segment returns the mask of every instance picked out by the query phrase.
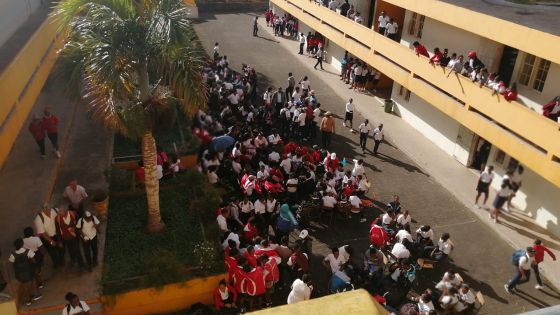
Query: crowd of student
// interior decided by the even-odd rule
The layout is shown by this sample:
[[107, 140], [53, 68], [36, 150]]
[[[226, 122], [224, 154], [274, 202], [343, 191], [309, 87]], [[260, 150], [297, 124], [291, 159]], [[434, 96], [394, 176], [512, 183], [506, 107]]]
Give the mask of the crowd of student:
[[457, 55], [457, 53], [453, 53], [449, 56], [449, 51], [445, 47], [442, 52], [438, 47], [434, 48], [433, 54], [430, 56], [425, 46], [416, 41], [412, 44], [416, 54], [429, 58], [429, 63], [449, 69], [449, 74], [453, 72], [469, 78], [474, 82], [479, 83], [481, 87], [484, 86], [492, 90], [492, 94], [500, 94], [508, 101], [513, 101], [517, 100], [517, 88], [516, 83], [512, 83], [510, 87], [506, 87], [505, 83], [496, 72], [490, 73], [483, 63], [478, 57], [476, 51], [469, 51], [467, 55], [468, 59], [465, 61], [464, 55]]
[[[363, 161], [340, 156], [330, 148], [330, 138], [334, 132], [335, 124], [331, 112], [321, 112], [320, 103], [307, 77], [303, 77], [298, 81], [289, 73], [286, 88], [267, 88], [261, 97], [256, 97], [257, 74], [251, 66], [243, 65], [241, 73], [233, 73], [224, 57], [217, 54], [205, 72], [204, 78], [208, 81], [210, 100], [208, 110], [197, 113], [194, 129], [202, 138], [200, 171], [207, 174], [209, 182], [233, 192], [231, 198], [223, 202], [216, 214], [217, 224], [222, 234], [221, 238], [228, 275], [214, 292], [215, 307], [223, 313], [232, 314], [284, 303], [292, 304], [319, 295], [317, 287], [327, 285], [329, 294], [357, 288], [365, 288], [391, 311], [404, 307], [419, 310], [420, 314], [432, 314], [436, 308], [461, 312], [474, 306], [473, 292], [450, 270], [439, 285], [415, 298], [408, 294], [419, 270], [418, 258], [440, 262], [446, 261], [454, 246], [448, 233], [444, 233], [437, 240], [429, 224], [411, 232], [412, 217], [402, 208], [398, 195], [388, 204], [381, 215], [363, 227], [364, 233], [369, 233], [370, 246], [357, 251], [350, 245], [336, 247], [323, 261], [323, 266], [314, 266], [311, 262], [312, 237], [307, 229], [313, 221], [326, 218], [329, 226], [356, 216], [362, 224], [367, 220], [364, 213], [372, 211], [371, 181], [367, 178]], [[330, 275], [329, 284], [315, 284], [310, 275], [311, 268], [326, 268]], [[232, 137], [232, 145], [218, 150], [214, 149], [213, 138]], [[322, 146], [305, 144], [314, 140], [320, 131]]]

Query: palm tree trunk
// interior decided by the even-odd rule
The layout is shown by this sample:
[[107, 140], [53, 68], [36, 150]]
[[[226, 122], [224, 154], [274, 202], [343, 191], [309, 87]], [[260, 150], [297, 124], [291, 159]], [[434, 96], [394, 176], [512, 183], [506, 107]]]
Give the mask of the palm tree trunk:
[[147, 228], [148, 232], [153, 233], [159, 232], [165, 228], [165, 225], [161, 217], [159, 201], [159, 182], [157, 178], [157, 155], [155, 139], [151, 132], [146, 132], [142, 138], [142, 152], [145, 171], [145, 185], [148, 209], [148, 217]]

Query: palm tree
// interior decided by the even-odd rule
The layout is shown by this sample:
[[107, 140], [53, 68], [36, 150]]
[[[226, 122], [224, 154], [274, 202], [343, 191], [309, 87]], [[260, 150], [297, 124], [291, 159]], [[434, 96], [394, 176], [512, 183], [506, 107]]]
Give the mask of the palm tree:
[[130, 138], [141, 140], [142, 153], [145, 170], [145, 182], [148, 210], [147, 228], [149, 232], [157, 232], [166, 227], [160, 215], [159, 197], [159, 183], [156, 176], [157, 158], [156, 144], [153, 133], [159, 125], [166, 123], [158, 120], [162, 113], [177, 104], [188, 114], [192, 114], [199, 108], [206, 105], [207, 96], [205, 84], [201, 78], [205, 58], [188, 19], [188, 9], [181, 0], [61, 0], [56, 4], [53, 16], [67, 36], [67, 42], [59, 53], [58, 72], [67, 83], [67, 91], [70, 95], [86, 101], [93, 116], [106, 126]]

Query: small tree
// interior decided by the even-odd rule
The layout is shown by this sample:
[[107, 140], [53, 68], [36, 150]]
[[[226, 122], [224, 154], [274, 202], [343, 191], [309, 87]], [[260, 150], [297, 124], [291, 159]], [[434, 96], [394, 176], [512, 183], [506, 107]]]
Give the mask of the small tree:
[[206, 105], [207, 95], [205, 84], [201, 78], [205, 59], [188, 19], [188, 9], [182, 0], [62, 0], [57, 3], [53, 15], [68, 36], [67, 44], [60, 50], [58, 72], [66, 82], [69, 95], [86, 100], [94, 117], [110, 128], [128, 137], [141, 140], [148, 210], [147, 230], [151, 232], [158, 232], [165, 227], [160, 211], [159, 200], [159, 184], [156, 173], [157, 161], [156, 143], [153, 133], [161, 122], [160, 116], [178, 102], [187, 114], [193, 114], [198, 108]]

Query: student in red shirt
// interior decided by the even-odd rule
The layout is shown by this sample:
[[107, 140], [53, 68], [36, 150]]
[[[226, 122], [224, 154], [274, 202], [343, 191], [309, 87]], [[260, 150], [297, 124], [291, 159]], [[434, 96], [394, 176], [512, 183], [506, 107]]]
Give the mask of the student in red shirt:
[[29, 125], [28, 129], [37, 143], [39, 147], [42, 159], [46, 159], [45, 148], [45, 138], [46, 132], [41, 119], [38, 115], [33, 115], [33, 119]]
[[257, 265], [257, 258], [255, 255], [255, 250], [254, 246], [250, 245], [251, 246], [248, 246], [244, 254], [245, 255], [243, 255], [247, 262], [250, 267], [255, 268]]
[[430, 58], [430, 57], [426, 48], [421, 44], [417, 41], [416, 40], [413, 44], [414, 50], [417, 56], [422, 55], [428, 58]]
[[518, 94], [517, 90], [516, 83], [513, 83], [511, 87], [505, 90], [502, 94], [507, 101], [516, 101], [517, 99]]
[[439, 48], [436, 47], [434, 50], [434, 54], [430, 59], [429, 63], [434, 64], [439, 64], [443, 57], [443, 53], [441, 52]]
[[228, 273], [229, 278], [228, 276], [229, 283], [233, 284], [234, 282], [234, 274], [237, 268], [238, 268], [238, 264], [239, 252], [237, 248], [231, 248], [228, 253], [225, 254], [224, 262], [226, 266]]
[[259, 309], [263, 299], [266, 292], [265, 275], [264, 268], [258, 266], [254, 268], [244, 268], [246, 272], [246, 276], [243, 281], [243, 285], [242, 285], [244, 292], [248, 295], [249, 299], [249, 311], [255, 310], [254, 306], [257, 305], [257, 309]]
[[225, 278], [219, 282], [219, 286], [214, 290], [214, 300], [216, 309], [222, 313], [229, 314], [238, 314], [239, 312], [236, 305], [237, 299], [237, 293], [235, 289], [231, 286], [226, 284]]
[[43, 126], [52, 145], [53, 145], [56, 156], [58, 158], [62, 157], [59, 151], [58, 140], [58, 118], [52, 114], [49, 107], [45, 107], [44, 111], [44, 115], [42, 120]]
[[537, 285], [534, 287], [539, 290], [543, 288], [542, 281], [541, 279], [539, 270], [538, 265], [540, 263], [544, 260], [545, 252], [549, 254], [553, 260], [553, 261], [557, 261], [555, 255], [551, 250], [544, 246], [544, 245], [540, 239], [536, 239], [533, 246], [531, 247], [533, 248], [535, 252], [534, 259], [535, 263], [533, 266], [533, 268], [537, 282]]

